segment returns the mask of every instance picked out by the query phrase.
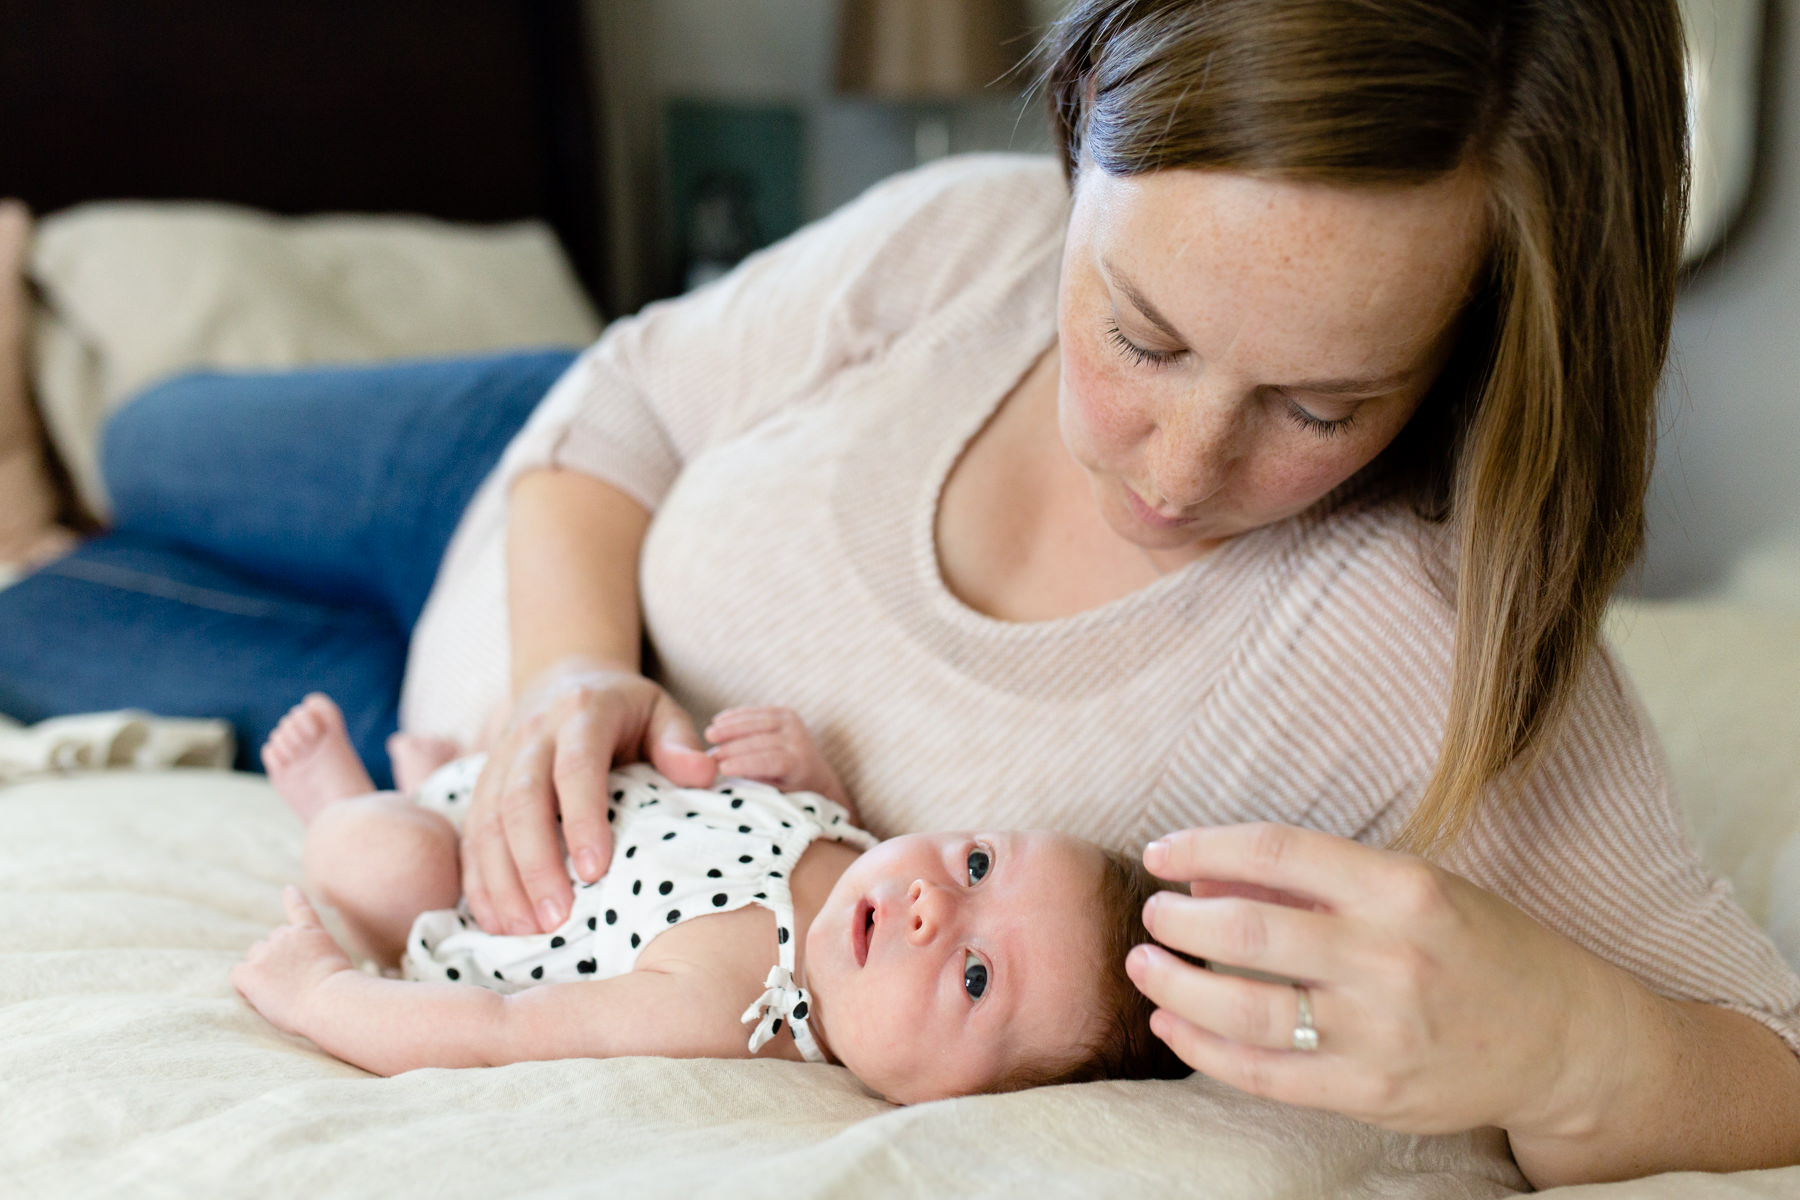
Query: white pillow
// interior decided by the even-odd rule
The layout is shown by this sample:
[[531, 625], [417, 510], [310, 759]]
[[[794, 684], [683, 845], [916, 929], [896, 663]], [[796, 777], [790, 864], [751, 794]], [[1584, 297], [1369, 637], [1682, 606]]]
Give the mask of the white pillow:
[[97, 470], [96, 441], [105, 417], [123, 400], [157, 380], [194, 368], [252, 368], [354, 363], [551, 345], [582, 346], [597, 338], [600, 324], [548, 228], [535, 222], [493, 227], [461, 226], [412, 217], [334, 216], [287, 218], [221, 205], [105, 202], [50, 215], [39, 226], [28, 270], [42, 297], [34, 349], [34, 385], [46, 423], [84, 501], [100, 516], [109, 509]]
[[1710, 867], [1733, 883], [1736, 899], [1771, 935], [1789, 963], [1800, 971], [1800, 615], [1715, 602], [1616, 603], [1609, 617], [1608, 633], [1660, 735], [1674, 783]]

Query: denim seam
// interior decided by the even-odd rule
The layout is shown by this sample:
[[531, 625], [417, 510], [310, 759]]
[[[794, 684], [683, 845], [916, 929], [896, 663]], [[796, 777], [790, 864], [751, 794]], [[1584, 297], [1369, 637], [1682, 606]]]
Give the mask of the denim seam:
[[59, 561], [42, 568], [41, 572], [139, 594], [154, 596], [197, 607], [236, 616], [298, 620], [324, 626], [338, 627], [377, 623], [344, 620], [345, 611], [295, 603], [254, 599], [211, 588], [174, 581], [142, 571], [74, 558]]

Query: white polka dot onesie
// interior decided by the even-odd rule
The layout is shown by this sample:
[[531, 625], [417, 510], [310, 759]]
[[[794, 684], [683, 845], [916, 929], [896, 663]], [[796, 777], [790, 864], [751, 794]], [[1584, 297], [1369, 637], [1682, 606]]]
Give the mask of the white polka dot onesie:
[[[610, 773], [607, 817], [614, 830], [611, 869], [595, 884], [586, 884], [569, 868], [576, 895], [569, 919], [550, 933], [524, 936], [493, 935], [478, 929], [464, 902], [456, 909], [422, 913], [413, 924], [402, 966], [407, 979], [471, 982], [506, 994], [541, 983], [606, 978], [631, 971], [643, 948], [659, 933], [691, 918], [759, 904], [776, 916], [778, 961], [771, 970], [764, 994], [743, 1018], [759, 1022], [749, 1041], [752, 1054], [789, 1023], [801, 1053], [811, 1062], [823, 1059], [806, 1023], [810, 999], [794, 981], [796, 922], [787, 877], [807, 847], [821, 835], [867, 849], [877, 840], [852, 824], [844, 809], [824, 797], [804, 792], [788, 793], [748, 780], [724, 778], [708, 789], [682, 788], [644, 764], [631, 764]], [[446, 816], [459, 828], [485, 757], [477, 755], [453, 761], [426, 780], [416, 799], [421, 806]]]

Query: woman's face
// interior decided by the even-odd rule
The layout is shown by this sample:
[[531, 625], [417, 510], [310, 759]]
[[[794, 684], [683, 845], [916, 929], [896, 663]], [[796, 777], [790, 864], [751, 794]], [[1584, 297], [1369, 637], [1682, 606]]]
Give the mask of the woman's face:
[[1059, 417], [1064, 445], [1086, 474], [1100, 513], [1110, 529], [1166, 570], [1190, 562], [1219, 541], [1301, 512], [1356, 472], [1389, 444], [1418, 407], [1453, 346], [1456, 320], [1486, 249], [1480, 184], [1464, 173], [1425, 186], [1355, 188], [1297, 183], [1218, 171], [1172, 170], [1115, 178], [1088, 162], [1078, 176], [1063, 261], [1059, 307], [1061, 370]]

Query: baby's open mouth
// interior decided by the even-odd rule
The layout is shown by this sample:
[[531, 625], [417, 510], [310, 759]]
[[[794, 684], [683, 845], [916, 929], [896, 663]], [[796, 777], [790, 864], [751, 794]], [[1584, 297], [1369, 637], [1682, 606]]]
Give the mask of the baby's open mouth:
[[866, 898], [858, 902], [853, 916], [852, 933], [853, 952], [858, 967], [866, 964], [874, 922], [874, 907]]

